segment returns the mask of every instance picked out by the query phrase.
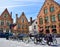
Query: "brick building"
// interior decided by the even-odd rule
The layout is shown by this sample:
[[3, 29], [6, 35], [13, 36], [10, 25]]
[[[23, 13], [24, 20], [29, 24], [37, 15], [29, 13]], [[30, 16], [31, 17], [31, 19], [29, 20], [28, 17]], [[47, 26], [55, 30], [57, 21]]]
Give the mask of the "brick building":
[[60, 34], [60, 4], [59, 4], [53, 0], [45, 0], [45, 1], [37, 17], [38, 19], [38, 26], [39, 30], [38, 28], [39, 32], [48, 33], [55, 33]]
[[11, 14], [8, 12], [7, 7], [2, 13], [0, 16], [0, 32], [9, 32], [10, 30], [10, 29], [9, 25], [13, 23], [12, 15], [12, 11]]
[[16, 29], [17, 33], [23, 33], [28, 34], [29, 32], [29, 26], [28, 21], [23, 11], [21, 15], [18, 19], [18, 14], [16, 14], [16, 22], [17, 26], [16, 24], [17, 30]]

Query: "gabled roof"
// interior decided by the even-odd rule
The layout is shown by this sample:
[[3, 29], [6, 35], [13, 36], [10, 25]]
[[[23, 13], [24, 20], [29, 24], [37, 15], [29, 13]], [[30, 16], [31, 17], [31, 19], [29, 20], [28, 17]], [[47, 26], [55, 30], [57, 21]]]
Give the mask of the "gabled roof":
[[[37, 16], [38, 17], [42, 9], [46, 2], [47, 1], [45, 1], [39, 12]], [[52, 2], [56, 3], [59, 7], [60, 5], [60, 4], [55, 1]]]
[[55, 1], [52, 1], [55, 3], [60, 6], [60, 4]]
[[25, 15], [23, 11], [20, 17], [19, 18], [20, 20], [21, 16], [26, 16]]
[[19, 20], [23, 15], [26, 19], [28, 23], [28, 19], [26, 17], [24, 12], [22, 12], [21, 16], [17, 19]]
[[24, 12], [22, 12], [22, 15], [25, 16]]
[[42, 9], [45, 4], [45, 1], [39, 12], [37, 16], [38, 17]]
[[13, 20], [11, 16], [11, 13], [10, 15], [7, 8], [2, 12], [1, 16], [2, 18], [2, 16], [6, 11], [7, 13], [11, 18]]
[[7, 8], [2, 12], [1, 16], [6, 12], [11, 16], [9, 13]]

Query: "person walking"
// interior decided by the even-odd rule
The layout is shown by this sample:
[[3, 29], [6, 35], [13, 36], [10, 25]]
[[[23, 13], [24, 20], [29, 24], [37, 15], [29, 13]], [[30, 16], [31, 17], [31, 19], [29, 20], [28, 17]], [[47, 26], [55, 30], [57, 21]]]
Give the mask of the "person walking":
[[49, 45], [49, 39], [50, 33], [47, 33], [45, 36], [46, 43]]

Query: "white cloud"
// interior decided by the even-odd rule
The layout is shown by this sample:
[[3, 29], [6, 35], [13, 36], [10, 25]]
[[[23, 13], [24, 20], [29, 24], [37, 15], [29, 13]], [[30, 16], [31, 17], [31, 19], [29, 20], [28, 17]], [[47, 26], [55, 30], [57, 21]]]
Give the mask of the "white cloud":
[[28, 6], [35, 5], [38, 3], [30, 3], [33, 2], [42, 2], [42, 0], [41, 1], [39, 0], [8, 0], [10, 1], [6, 0], [7, 1], [3, 0], [1, 1], [0, 2], [0, 8], [8, 8], [17, 7], [22, 6], [20, 7], [24, 6]]
[[10, 5], [6, 6], [1, 6], [0, 8], [10, 8], [14, 7], [18, 7], [22, 6], [21, 7], [25, 6], [36, 5], [34, 4], [21, 4], [23, 5], [12, 5], [8, 6]]
[[44, 0], [12, 0], [15, 1], [26, 2], [44, 2]]

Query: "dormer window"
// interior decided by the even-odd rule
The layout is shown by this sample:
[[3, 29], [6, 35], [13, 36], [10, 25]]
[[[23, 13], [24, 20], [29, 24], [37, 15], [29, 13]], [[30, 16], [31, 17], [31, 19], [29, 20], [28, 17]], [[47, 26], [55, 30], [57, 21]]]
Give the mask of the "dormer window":
[[5, 13], [4, 18], [7, 18], [8, 16], [8, 14], [6, 14]]

